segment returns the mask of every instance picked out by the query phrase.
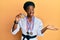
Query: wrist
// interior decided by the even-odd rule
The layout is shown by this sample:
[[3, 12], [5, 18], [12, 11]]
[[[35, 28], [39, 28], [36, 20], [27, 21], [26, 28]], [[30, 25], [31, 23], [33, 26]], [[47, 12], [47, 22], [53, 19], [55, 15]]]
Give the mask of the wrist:
[[14, 24], [18, 24], [18, 20], [17, 22], [15, 19]]
[[48, 27], [45, 28], [48, 29]]

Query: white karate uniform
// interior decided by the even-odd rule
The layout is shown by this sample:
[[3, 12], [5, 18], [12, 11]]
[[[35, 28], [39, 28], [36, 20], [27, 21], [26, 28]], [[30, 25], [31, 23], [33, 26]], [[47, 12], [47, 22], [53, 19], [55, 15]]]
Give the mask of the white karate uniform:
[[[33, 33], [33, 35], [29, 34], [31, 36], [37, 35], [38, 36], [43, 36], [43, 33], [42, 35], [41, 31], [43, 28], [43, 24], [41, 20], [35, 17], [34, 22], [34, 27], [32, 31]], [[26, 31], [27, 33], [26, 26], [26, 17], [20, 19], [18, 25], [17, 23], [17, 27], [13, 32], [11, 31], [14, 36], [18, 31], [20, 31], [20, 27], [21, 29], [23, 34], [26, 35], [27, 35]], [[37, 40], [36, 36], [35, 38], [31, 38], [30, 40]], [[21, 38], [21, 40], [23, 39], [23, 35]], [[25, 40], [27, 40], [26, 37]]]

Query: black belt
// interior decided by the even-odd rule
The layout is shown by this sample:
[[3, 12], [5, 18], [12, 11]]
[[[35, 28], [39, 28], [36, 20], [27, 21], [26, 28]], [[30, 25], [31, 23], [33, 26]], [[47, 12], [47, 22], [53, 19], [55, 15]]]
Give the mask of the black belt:
[[22, 34], [23, 38], [23, 40], [26, 38], [28, 39], [26, 40], [32, 39], [30, 38], [34, 38], [38, 35], [32, 36]]

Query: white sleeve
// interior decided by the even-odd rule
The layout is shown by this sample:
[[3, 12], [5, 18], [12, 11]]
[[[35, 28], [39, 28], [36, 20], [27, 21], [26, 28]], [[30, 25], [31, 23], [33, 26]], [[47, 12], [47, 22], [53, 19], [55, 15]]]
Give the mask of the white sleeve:
[[43, 25], [42, 21], [39, 21], [39, 22], [38, 26], [39, 24], [38, 33], [37, 35], [39, 36], [43, 36], [42, 32], [40, 31], [43, 29]]
[[18, 33], [17, 32], [20, 30], [21, 24], [20, 26], [21, 22], [20, 20], [18, 24], [17, 23], [17, 28], [12, 32], [12, 28], [11, 30], [12, 34], [14, 35]]

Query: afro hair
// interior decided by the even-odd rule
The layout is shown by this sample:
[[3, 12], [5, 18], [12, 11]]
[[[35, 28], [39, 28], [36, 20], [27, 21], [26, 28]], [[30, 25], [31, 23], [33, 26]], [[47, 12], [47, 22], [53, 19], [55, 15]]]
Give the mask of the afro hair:
[[25, 2], [25, 3], [23, 7], [25, 11], [26, 11], [26, 10], [28, 6], [33, 6], [35, 9], [35, 4], [33, 2], [29, 1]]

